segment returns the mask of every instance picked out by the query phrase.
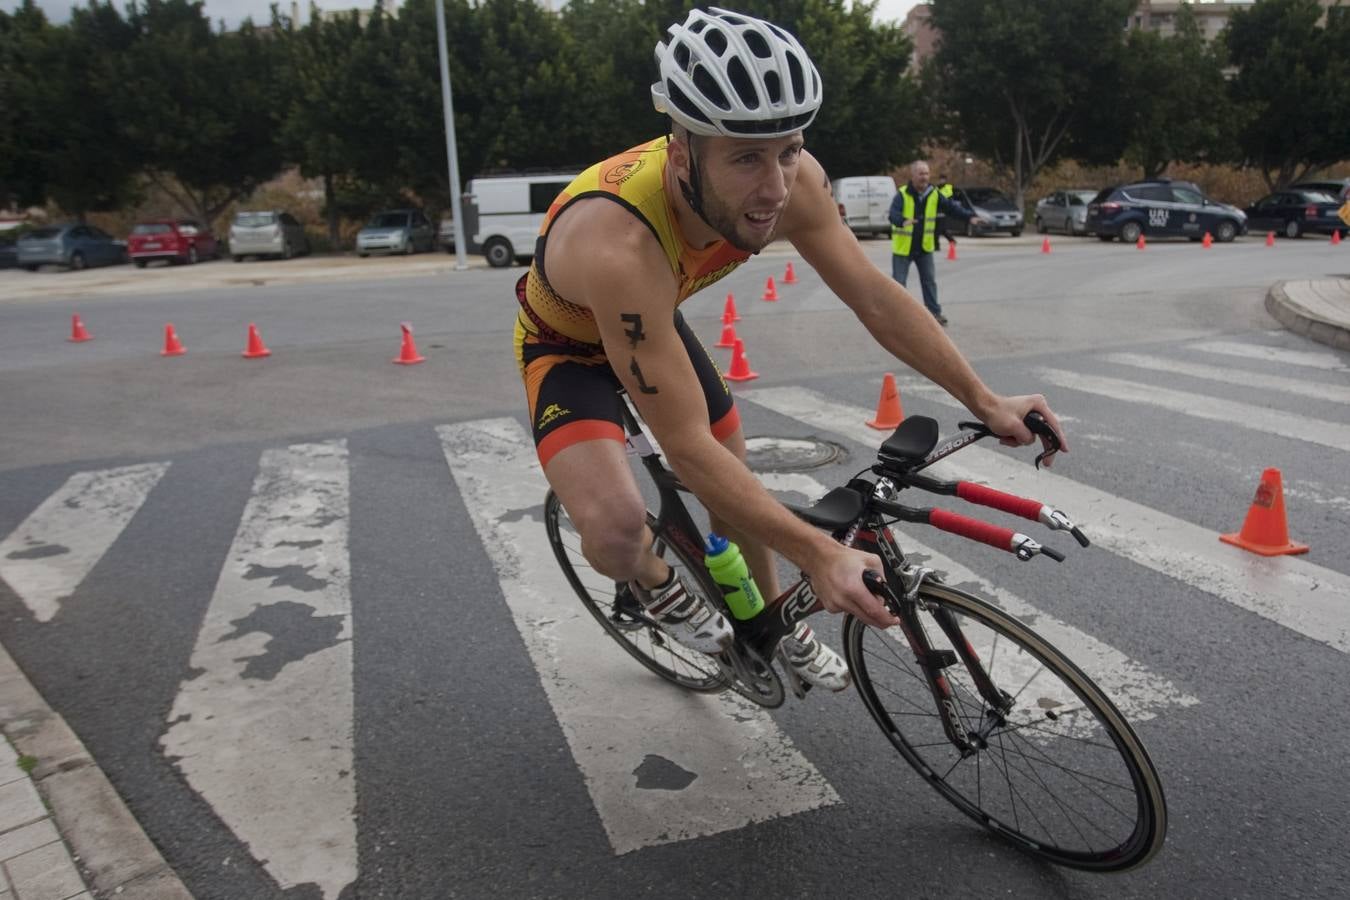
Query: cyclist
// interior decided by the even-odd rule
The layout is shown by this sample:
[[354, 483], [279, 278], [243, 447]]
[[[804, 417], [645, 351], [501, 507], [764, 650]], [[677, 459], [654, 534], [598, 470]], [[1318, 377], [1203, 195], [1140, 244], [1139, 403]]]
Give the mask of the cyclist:
[[[803, 147], [802, 133], [815, 117], [822, 99], [821, 77], [797, 38], [770, 22], [715, 8], [691, 11], [655, 49], [660, 79], [650, 88], [657, 109], [671, 117], [671, 133], [609, 158], [578, 176], [551, 205], [541, 229], [532, 266], [517, 284], [516, 356], [525, 384], [537, 450], [546, 477], [581, 536], [584, 558], [605, 576], [628, 583], [664, 632], [693, 650], [714, 654], [733, 637], [724, 615], [697, 597], [653, 550], [642, 496], [626, 460], [616, 386], [625, 387], [674, 470], [708, 510], [713, 528], [740, 544], [762, 593], [770, 599], [779, 592], [771, 551], [779, 552], [803, 571], [828, 611], [847, 612], [883, 628], [895, 621], [863, 584], [863, 570], [881, 570], [877, 557], [843, 547], [826, 534], [800, 521], [768, 493], [744, 464], [745, 440], [727, 384], [676, 308], [687, 297], [724, 276], [778, 237], [790, 241], [884, 348], [950, 392], [1009, 445], [1033, 442], [1022, 417], [1039, 410], [1063, 440], [1058, 423], [1041, 395], [1001, 397], [986, 387], [922, 305], [869, 261], [848, 229], [841, 225], [824, 169]], [[840, 691], [850, 683], [846, 664], [803, 624], [783, 645], [795, 673], [812, 684]]]

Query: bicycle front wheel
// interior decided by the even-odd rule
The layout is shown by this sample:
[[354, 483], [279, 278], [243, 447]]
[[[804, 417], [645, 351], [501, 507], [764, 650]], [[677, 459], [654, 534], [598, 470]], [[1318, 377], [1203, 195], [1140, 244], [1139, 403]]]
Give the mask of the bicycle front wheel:
[[[850, 617], [845, 624], [846, 657], [868, 711], [897, 750], [936, 790], [973, 819], [1026, 851], [1054, 863], [1092, 871], [1117, 871], [1143, 864], [1163, 845], [1166, 828], [1166, 806], [1160, 779], [1142, 743], [1117, 708], [1093, 682], [1058, 650], [998, 608], [960, 591], [929, 582], [918, 593], [918, 622], [932, 647], [955, 664], [942, 668], [970, 749], [963, 751], [946, 736], [940, 708], [901, 628], [875, 629]], [[1003, 697], [1002, 703], [989, 703], [980, 693], [958, 646], [962, 635]], [[961, 630], [956, 641], [940, 626], [937, 616], [949, 613]]]
[[[688, 649], [666, 636], [646, 614], [626, 584], [617, 584], [592, 568], [581, 553], [581, 538], [554, 492], [550, 490], [546, 499], [544, 516], [548, 536], [556, 557], [567, 578], [585, 607], [612, 638], [631, 655], [654, 673], [686, 689], [703, 692], [720, 692], [729, 686], [713, 657]], [[655, 518], [648, 512], [648, 524], [658, 536], [652, 550], [683, 577], [690, 590], [698, 590], [709, 580], [702, 565], [689, 560], [681, 548], [665, 541], [657, 531]]]

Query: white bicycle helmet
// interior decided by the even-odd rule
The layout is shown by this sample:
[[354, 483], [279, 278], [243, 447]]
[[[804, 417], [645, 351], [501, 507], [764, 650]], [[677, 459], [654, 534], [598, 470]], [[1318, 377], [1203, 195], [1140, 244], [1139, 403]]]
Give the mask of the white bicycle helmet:
[[804, 129], [813, 121], [822, 101], [822, 82], [816, 68], [797, 39], [773, 23], [710, 6], [709, 11], [693, 9], [683, 23], [669, 27], [670, 42], [658, 42], [655, 53], [661, 79], [651, 87], [654, 106], [696, 135], [738, 137], [779, 137]]

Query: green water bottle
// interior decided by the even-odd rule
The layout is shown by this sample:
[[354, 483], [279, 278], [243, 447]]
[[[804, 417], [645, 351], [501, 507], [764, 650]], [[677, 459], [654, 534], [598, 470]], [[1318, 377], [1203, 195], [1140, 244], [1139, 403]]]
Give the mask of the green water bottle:
[[764, 602], [738, 546], [724, 537], [710, 533], [707, 539], [705, 561], [706, 566], [721, 589], [728, 607], [736, 619], [743, 620], [754, 618], [764, 609]]

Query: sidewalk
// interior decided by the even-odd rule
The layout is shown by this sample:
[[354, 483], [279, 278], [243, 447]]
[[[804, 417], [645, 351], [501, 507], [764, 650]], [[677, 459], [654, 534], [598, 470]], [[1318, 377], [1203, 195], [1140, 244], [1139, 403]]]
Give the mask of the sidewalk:
[[1265, 303], [1267, 311], [1286, 328], [1310, 339], [1343, 350], [1350, 350], [1350, 277], [1312, 281], [1307, 280], [1276, 282], [1268, 292]]
[[191, 895], [152, 844], [76, 735], [40, 696], [6, 650], [0, 645], [0, 802], [0, 900], [80, 900], [115, 896], [127, 900], [191, 900]]

